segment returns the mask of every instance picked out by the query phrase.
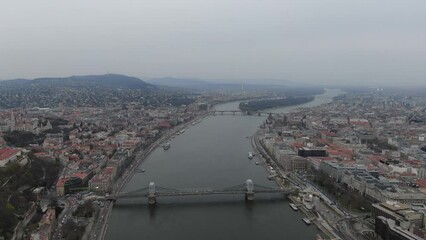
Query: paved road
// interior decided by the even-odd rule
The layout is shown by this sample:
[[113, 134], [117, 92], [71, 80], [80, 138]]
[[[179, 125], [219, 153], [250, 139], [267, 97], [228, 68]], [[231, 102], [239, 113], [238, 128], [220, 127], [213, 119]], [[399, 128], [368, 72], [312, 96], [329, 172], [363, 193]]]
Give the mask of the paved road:
[[64, 198], [62, 198], [58, 199], [58, 205], [63, 205], [64, 207], [61, 213], [58, 217], [56, 223], [57, 224], [54, 228], [54, 232], [52, 238], [54, 240], [58, 240], [62, 239], [62, 227], [65, 222], [71, 217], [74, 207], [72, 203], [68, 199]]

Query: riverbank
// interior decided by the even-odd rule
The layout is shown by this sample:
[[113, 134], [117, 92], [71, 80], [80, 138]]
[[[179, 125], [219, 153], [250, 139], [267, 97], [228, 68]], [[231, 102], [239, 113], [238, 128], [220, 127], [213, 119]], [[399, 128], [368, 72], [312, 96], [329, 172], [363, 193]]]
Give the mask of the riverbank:
[[[293, 179], [291, 174], [284, 172], [278, 162], [274, 159], [260, 142], [258, 135], [260, 131], [256, 131], [252, 138], [252, 147], [266, 169], [270, 175], [275, 175], [274, 181], [281, 187], [289, 187], [285, 184], [290, 184], [291, 186], [299, 189], [300, 190], [304, 190], [308, 187], [305, 182], [299, 182], [297, 178]], [[326, 215], [324, 215], [319, 211], [310, 211], [306, 208], [303, 205], [299, 198], [291, 196], [289, 198], [295, 205], [300, 206], [299, 208], [317, 227], [321, 232], [331, 239], [342, 239], [340, 235], [336, 229], [331, 225], [330, 226], [329, 220]], [[330, 212], [330, 213], [335, 211], [335, 207], [331, 206], [327, 206]], [[340, 216], [344, 216], [342, 212], [336, 211], [335, 214]], [[318, 193], [318, 196], [322, 196], [322, 193]], [[327, 102], [323, 102], [323, 104]]]
[[[130, 168], [126, 169], [124, 174], [118, 179], [114, 185], [113, 192], [110, 194], [115, 194], [121, 192], [126, 187], [129, 182], [133, 177], [136, 171], [142, 163], [157, 147], [161, 146], [161, 143], [169, 139], [180, 131], [189, 127], [194, 123], [198, 122], [207, 117], [211, 115], [208, 111], [196, 117], [190, 121], [177, 126], [169, 130], [147, 148], [135, 153], [135, 160], [131, 163]], [[113, 207], [113, 203], [109, 203], [102, 209], [103, 211], [99, 214], [101, 217], [101, 221], [98, 222], [97, 227], [94, 228], [95, 231], [91, 233], [92, 237], [91, 239], [96, 239], [101, 240], [105, 239], [109, 224], [112, 212]]]
[[[282, 188], [289, 187], [286, 184], [285, 180], [288, 180], [287, 183], [298, 189], [302, 189], [298, 185], [294, 184], [282, 171], [282, 169], [271, 159], [273, 159], [263, 147], [260, 143], [256, 131], [256, 134], [252, 138], [252, 146], [258, 156], [258, 158], [262, 160], [262, 164], [270, 175], [277, 175], [274, 179], [278, 186]], [[341, 239], [339, 236], [327, 222], [319, 213], [310, 211], [306, 208], [300, 200], [293, 196], [289, 196], [289, 198], [293, 203], [297, 205], [299, 209], [303, 212], [303, 214], [313, 222], [321, 232], [331, 239]], [[274, 167], [271, 166], [274, 165]]]

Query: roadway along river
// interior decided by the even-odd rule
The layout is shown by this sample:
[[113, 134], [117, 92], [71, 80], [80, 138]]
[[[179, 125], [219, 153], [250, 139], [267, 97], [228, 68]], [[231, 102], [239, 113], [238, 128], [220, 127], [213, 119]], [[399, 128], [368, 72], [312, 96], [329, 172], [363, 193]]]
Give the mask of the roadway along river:
[[[314, 226], [308, 226], [303, 223], [301, 214], [292, 210], [288, 205], [288, 201], [279, 195], [256, 195], [253, 203], [246, 203], [243, 196], [210, 196], [159, 198], [155, 207], [148, 207], [146, 199], [119, 202], [114, 206], [107, 234], [107, 240], [142, 239], [168, 240], [173, 239], [201, 239], [205, 240], [230, 239], [314, 239], [318, 229]], [[265, 117], [233, 115], [219, 115], [206, 118], [200, 123], [190, 127], [185, 133], [173, 139], [169, 150], [165, 151], [161, 148], [157, 148], [142, 164], [139, 168], [147, 170], [143, 173], [136, 173], [124, 191], [129, 191], [148, 186], [149, 182], [154, 181], [157, 186], [180, 189], [197, 188], [223, 188], [244, 183], [246, 179], [251, 179], [257, 184], [276, 187], [275, 183], [267, 180], [268, 173], [262, 165], [255, 165], [256, 157], [251, 160], [247, 158], [247, 153], [252, 150], [249, 137], [253, 135]], [[324, 94], [319, 96], [312, 102], [300, 106], [307, 106], [311, 107], [331, 101], [333, 97], [343, 92], [336, 90], [329, 90]], [[234, 102], [216, 106], [217, 110], [237, 109], [238, 103]], [[272, 110], [276, 112], [287, 112], [296, 107], [288, 107]]]

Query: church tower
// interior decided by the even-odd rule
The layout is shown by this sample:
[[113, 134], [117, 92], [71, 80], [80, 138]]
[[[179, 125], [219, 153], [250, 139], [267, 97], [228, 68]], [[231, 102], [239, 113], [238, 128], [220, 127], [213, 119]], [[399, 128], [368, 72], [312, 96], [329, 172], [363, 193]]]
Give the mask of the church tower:
[[11, 110], [11, 114], [10, 125], [10, 131], [14, 131], [15, 129], [15, 118], [13, 110]]

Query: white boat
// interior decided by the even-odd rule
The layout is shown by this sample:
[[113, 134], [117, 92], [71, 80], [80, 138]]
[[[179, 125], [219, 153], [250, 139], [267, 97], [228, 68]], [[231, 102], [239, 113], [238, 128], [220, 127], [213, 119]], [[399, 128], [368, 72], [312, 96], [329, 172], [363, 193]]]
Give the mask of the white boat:
[[259, 162], [255, 162], [256, 165], [259, 165]]
[[252, 157], [254, 156], [252, 152], [249, 152], [248, 154], [248, 158], [250, 159], [254, 158]]
[[291, 203], [289, 204], [291, 208], [295, 211], [298, 211], [298, 208], [295, 204]]
[[304, 224], [310, 225], [311, 223], [311, 221], [307, 218], [302, 218], [302, 220], [306, 223]]

